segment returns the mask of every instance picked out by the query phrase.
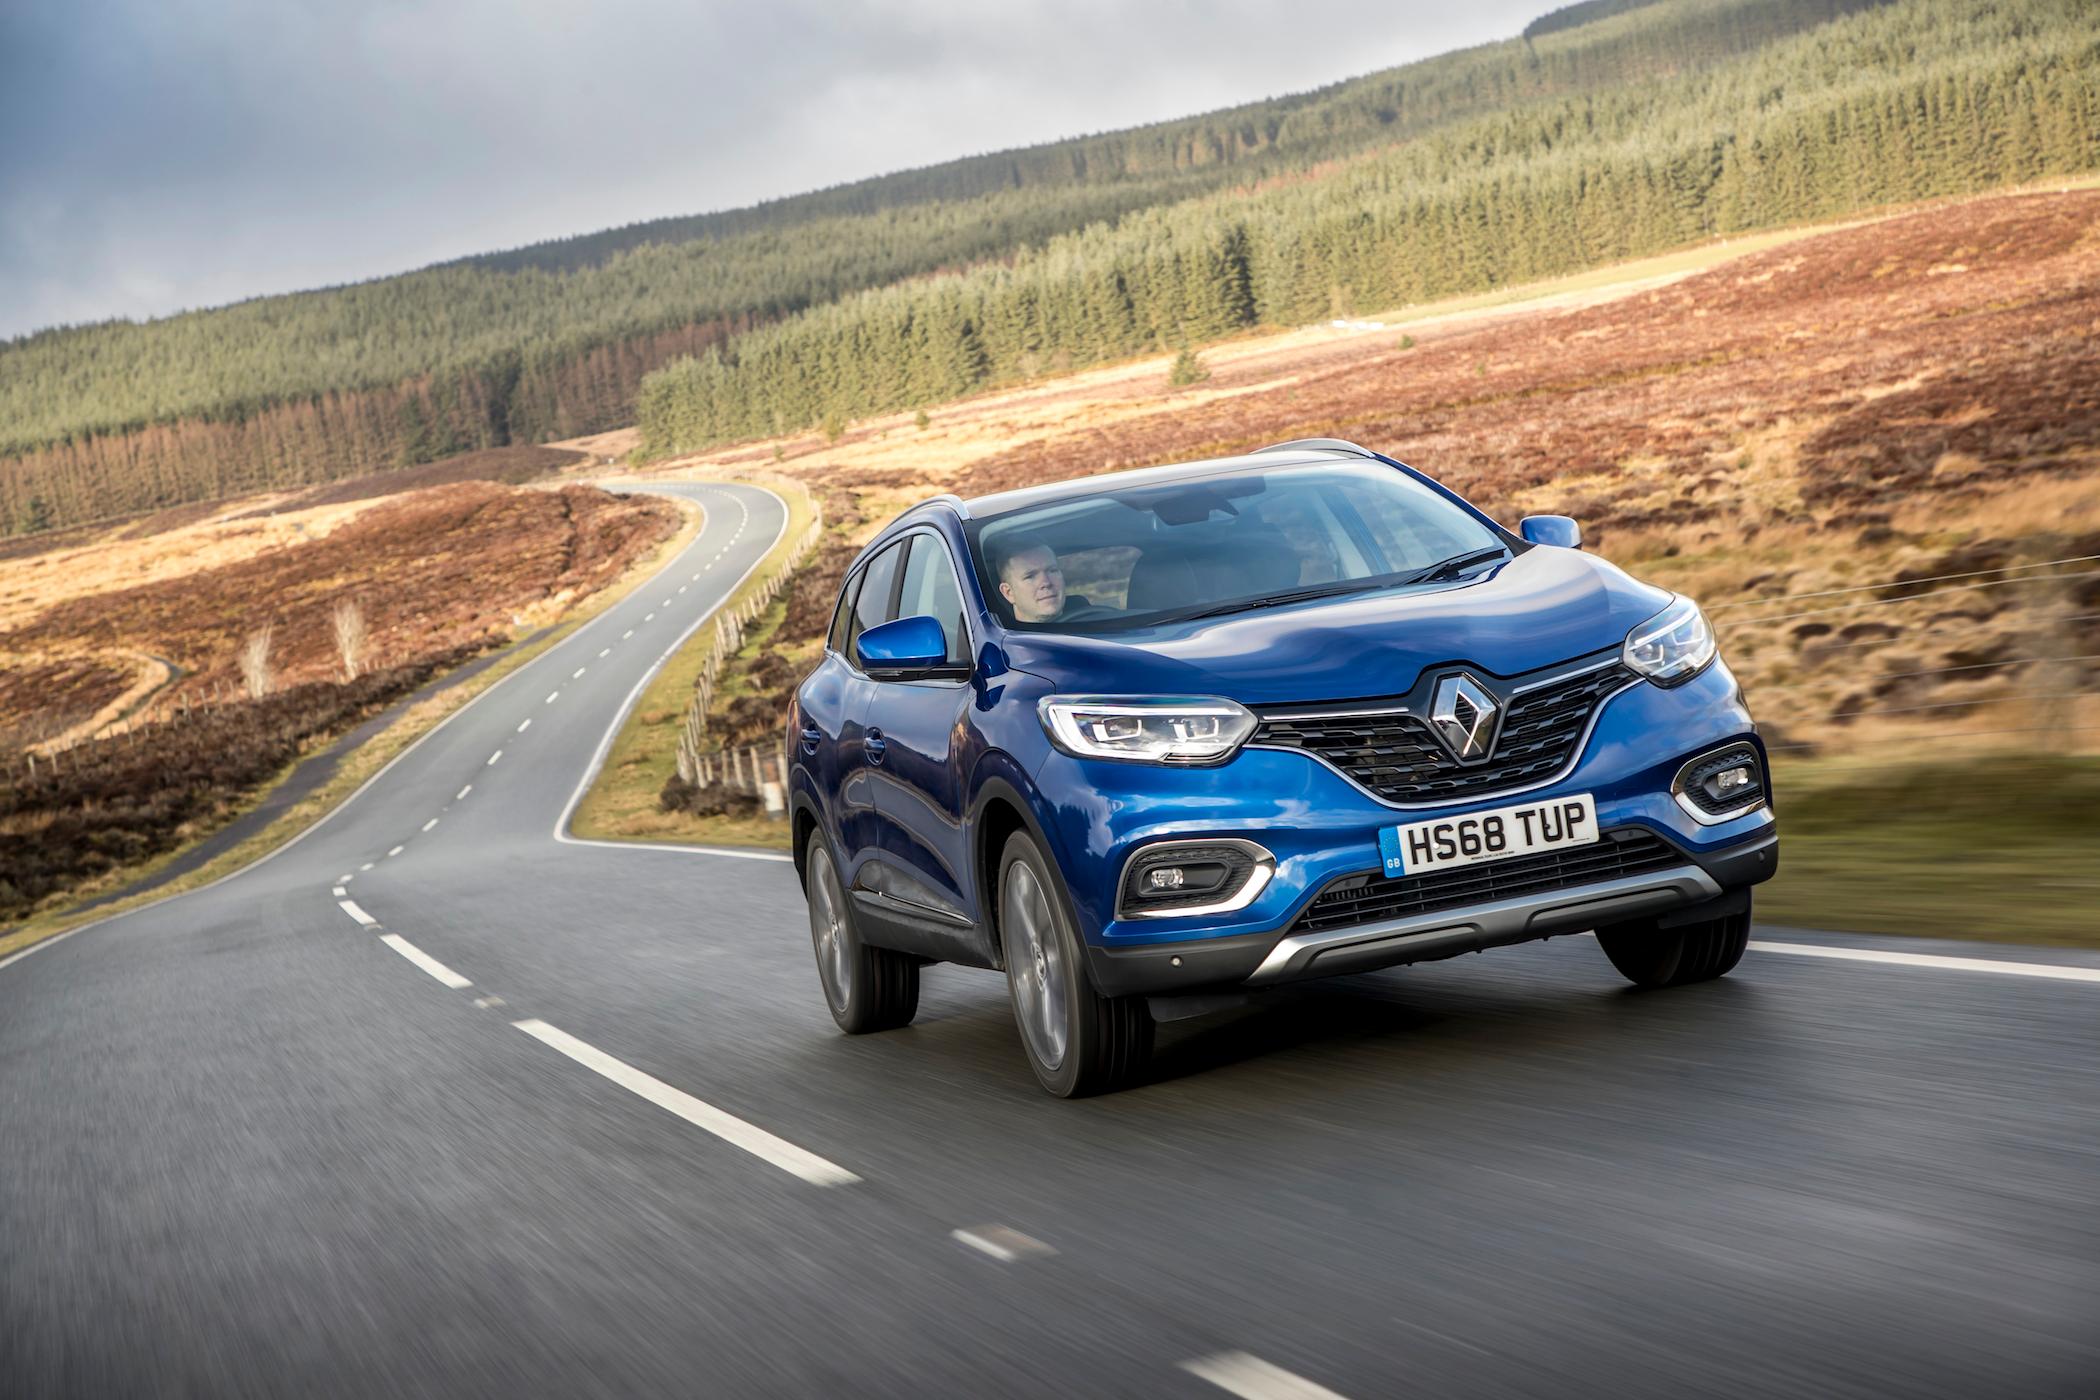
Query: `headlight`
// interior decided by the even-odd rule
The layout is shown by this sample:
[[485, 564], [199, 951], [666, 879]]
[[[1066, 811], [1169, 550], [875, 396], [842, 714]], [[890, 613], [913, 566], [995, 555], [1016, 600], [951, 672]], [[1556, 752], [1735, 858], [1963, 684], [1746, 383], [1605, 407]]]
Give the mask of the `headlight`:
[[1679, 596], [1655, 616], [1631, 630], [1625, 640], [1621, 658], [1626, 666], [1665, 688], [1684, 682], [1705, 668], [1717, 654], [1716, 636], [1700, 609], [1690, 599]]
[[1253, 732], [1258, 721], [1249, 710], [1227, 699], [1197, 697], [1050, 696], [1039, 701], [1039, 715], [1048, 734], [1059, 748], [1075, 756], [1155, 763], [1205, 764], [1225, 761]]

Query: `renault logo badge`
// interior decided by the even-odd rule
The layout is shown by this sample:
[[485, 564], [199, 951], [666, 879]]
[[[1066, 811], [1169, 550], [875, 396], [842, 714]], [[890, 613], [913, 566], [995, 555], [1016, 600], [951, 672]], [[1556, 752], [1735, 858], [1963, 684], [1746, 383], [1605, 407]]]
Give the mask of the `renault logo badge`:
[[1453, 755], [1462, 762], [1485, 758], [1493, 747], [1501, 705], [1472, 675], [1460, 673], [1441, 678], [1435, 687], [1430, 714], [1431, 723]]

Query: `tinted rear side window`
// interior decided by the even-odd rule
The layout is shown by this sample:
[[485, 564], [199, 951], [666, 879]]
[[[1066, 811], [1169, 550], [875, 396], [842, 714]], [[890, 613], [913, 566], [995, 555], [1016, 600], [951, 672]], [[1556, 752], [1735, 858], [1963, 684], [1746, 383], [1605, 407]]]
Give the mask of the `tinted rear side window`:
[[855, 595], [862, 576], [857, 573], [850, 576], [842, 589], [827, 636], [827, 645], [834, 651], [845, 654], [848, 642], [850, 623]]
[[889, 546], [875, 556], [863, 570], [860, 588], [852, 610], [844, 654], [857, 663], [851, 647], [860, 634], [869, 628], [893, 619], [896, 615], [891, 609], [890, 603], [904, 541]]

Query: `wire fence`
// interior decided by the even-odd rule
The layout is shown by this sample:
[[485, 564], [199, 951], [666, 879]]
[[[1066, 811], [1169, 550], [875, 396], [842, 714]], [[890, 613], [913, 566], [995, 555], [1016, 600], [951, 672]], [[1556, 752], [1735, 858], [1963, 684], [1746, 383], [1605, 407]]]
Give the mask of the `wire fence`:
[[722, 749], [709, 746], [708, 719], [726, 663], [743, 648], [750, 626], [771, 607], [821, 540], [825, 528], [821, 509], [812, 497], [812, 519], [785, 554], [747, 592], [714, 621], [707, 652], [684, 710], [675, 761], [677, 776], [685, 782], [763, 795], [768, 781], [785, 790], [786, 760], [784, 744]]

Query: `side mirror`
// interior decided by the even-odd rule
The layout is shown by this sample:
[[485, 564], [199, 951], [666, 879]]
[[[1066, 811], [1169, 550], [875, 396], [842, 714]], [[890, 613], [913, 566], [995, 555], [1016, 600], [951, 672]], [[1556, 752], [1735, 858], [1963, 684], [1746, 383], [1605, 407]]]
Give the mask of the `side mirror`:
[[859, 663], [872, 679], [894, 681], [939, 678], [965, 678], [971, 673], [968, 664], [949, 662], [947, 640], [940, 621], [930, 616], [913, 616], [890, 621], [865, 630], [854, 644]]
[[1535, 515], [1523, 518], [1520, 524], [1520, 536], [1530, 543], [1578, 550], [1583, 540], [1579, 524], [1570, 517], [1555, 515]]

